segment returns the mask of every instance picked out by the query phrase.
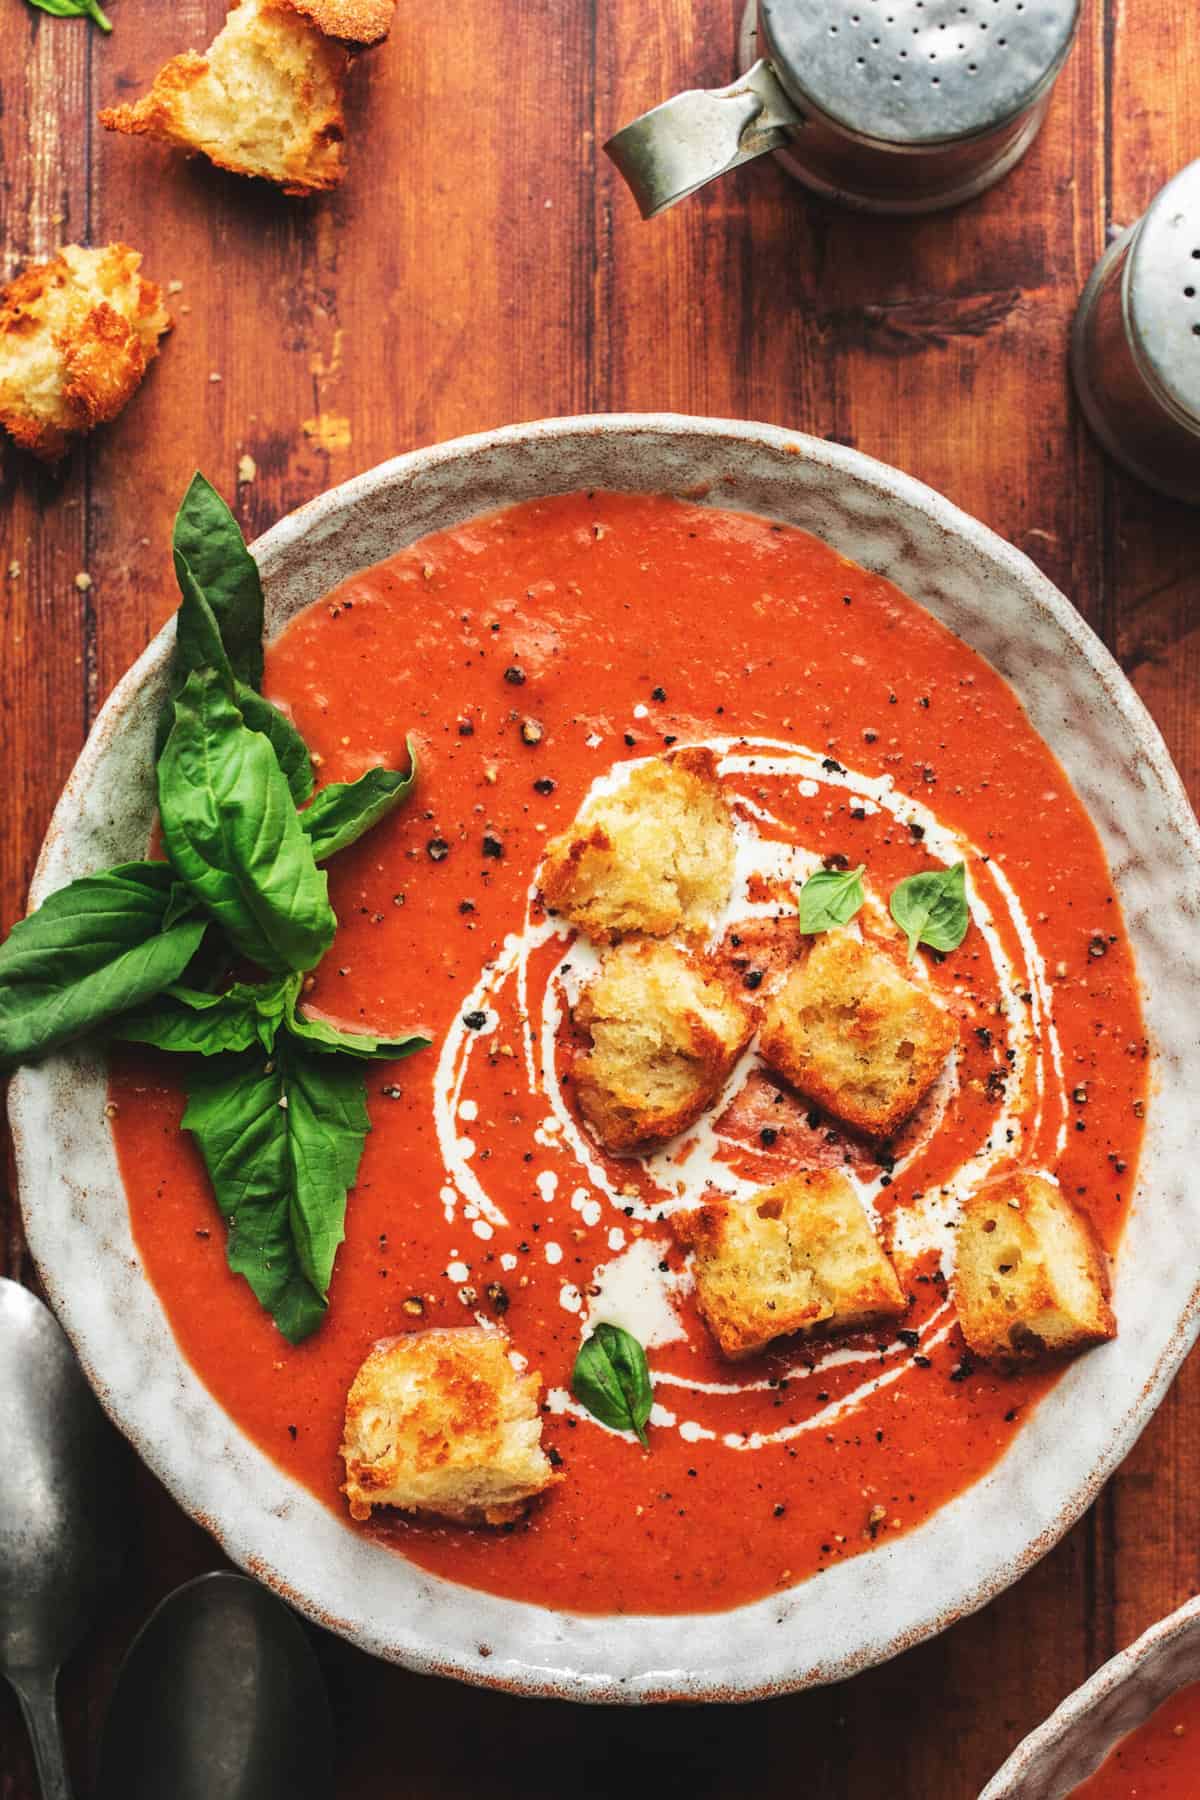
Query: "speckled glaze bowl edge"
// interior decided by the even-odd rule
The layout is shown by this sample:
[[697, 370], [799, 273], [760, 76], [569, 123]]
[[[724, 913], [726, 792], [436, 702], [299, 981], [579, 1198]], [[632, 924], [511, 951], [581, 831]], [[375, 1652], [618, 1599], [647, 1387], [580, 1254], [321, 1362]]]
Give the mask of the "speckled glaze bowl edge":
[[[9, 1101], [29, 1243], [49, 1294], [105, 1406], [181, 1504], [212, 1531], [231, 1557], [323, 1624], [401, 1665], [521, 1692], [603, 1702], [750, 1699], [845, 1677], [914, 1645], [991, 1599], [1049, 1549], [1084, 1510], [1148, 1421], [1200, 1328], [1200, 1210], [1190, 1204], [1189, 1075], [1200, 1047], [1200, 970], [1185, 948], [1200, 916], [1200, 833], [1158, 733], [1116, 664], [1067, 601], [1024, 556], [922, 484], [854, 451], [763, 424], [662, 415], [605, 415], [519, 425], [407, 454], [349, 481], [283, 519], [257, 543], [272, 631], [346, 575], [441, 527], [524, 498], [587, 486], [664, 491], [800, 524], [896, 582], [971, 642], [1011, 681], [1098, 823], [1139, 958], [1155, 1062], [1145, 1159], [1116, 1276], [1120, 1338], [1073, 1365], [988, 1476], [912, 1532], [828, 1570], [818, 1578], [732, 1612], [666, 1618], [568, 1614], [467, 1589], [431, 1576], [357, 1535], [241, 1436], [179, 1353], [158, 1299], [140, 1271], [106, 1118], [103, 1064], [87, 1051], [60, 1055], [13, 1078]], [[153, 812], [151, 744], [174, 634], [169, 624], [112, 693], [64, 790], [37, 867], [31, 901], [92, 868], [140, 852]]]
[[1076, 1787], [1098, 1769], [1120, 1740], [1148, 1719], [1160, 1705], [1185, 1686], [1200, 1680], [1200, 1600], [1198, 1596], [1147, 1629], [1140, 1638], [1100, 1667], [1089, 1680], [1071, 1693], [1045, 1722], [1023, 1740], [981, 1794], [978, 1800], [1067, 1800]]

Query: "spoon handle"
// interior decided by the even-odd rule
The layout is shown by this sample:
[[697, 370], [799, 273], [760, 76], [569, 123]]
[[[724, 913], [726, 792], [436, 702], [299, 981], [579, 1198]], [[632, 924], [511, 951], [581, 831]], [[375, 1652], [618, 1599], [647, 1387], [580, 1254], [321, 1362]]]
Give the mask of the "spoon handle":
[[73, 1800], [74, 1793], [68, 1773], [56, 1692], [57, 1671], [23, 1675], [20, 1684], [13, 1682], [29, 1732], [44, 1800]]

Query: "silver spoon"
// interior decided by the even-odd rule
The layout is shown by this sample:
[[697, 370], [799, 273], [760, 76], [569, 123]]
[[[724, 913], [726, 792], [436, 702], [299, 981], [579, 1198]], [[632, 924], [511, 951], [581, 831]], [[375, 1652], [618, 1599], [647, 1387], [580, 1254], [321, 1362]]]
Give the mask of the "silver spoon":
[[127, 1452], [91, 1392], [67, 1340], [50, 1311], [27, 1289], [0, 1277], [0, 1669], [16, 1691], [29, 1731], [45, 1800], [72, 1800], [55, 1693], [59, 1667], [81, 1638], [100, 1599], [118, 1574], [128, 1515], [126, 1500]]
[[328, 1699], [317, 1660], [301, 1625], [283, 1603], [254, 1581], [228, 1572], [203, 1576], [176, 1590], [159, 1606], [133, 1644], [120, 1671], [102, 1741], [97, 1800], [309, 1800], [331, 1800], [334, 1790], [333, 1730]]

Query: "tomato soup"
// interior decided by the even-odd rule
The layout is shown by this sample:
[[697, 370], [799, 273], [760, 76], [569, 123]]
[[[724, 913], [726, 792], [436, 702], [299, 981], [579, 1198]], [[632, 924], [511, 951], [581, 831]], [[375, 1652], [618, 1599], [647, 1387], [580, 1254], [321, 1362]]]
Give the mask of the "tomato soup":
[[[565, 1477], [514, 1527], [473, 1529], [380, 1514], [362, 1529], [427, 1568], [493, 1592], [589, 1612], [725, 1609], [798, 1582], [919, 1524], [996, 1462], [1055, 1377], [1049, 1368], [1004, 1376], [966, 1354], [952, 1307], [954, 1224], [963, 1194], [1011, 1165], [1045, 1170], [1086, 1210], [1112, 1251], [1135, 1177], [1147, 1053], [1130, 950], [1099, 840], [1066, 778], [1006, 684], [967, 646], [893, 586], [799, 530], [663, 497], [578, 492], [474, 519], [353, 577], [290, 624], [268, 651], [266, 691], [291, 711], [328, 781], [403, 762], [406, 733], [418, 746], [420, 778], [409, 804], [330, 865], [339, 929], [305, 1004], [349, 1028], [427, 1027], [431, 1048], [370, 1074], [371, 1127], [321, 1330], [291, 1349], [224, 1261], [223, 1230], [195, 1147], [179, 1129], [184, 1097], [165, 1060], [123, 1054], [112, 1075], [116, 1135], [139, 1253], [187, 1357], [239, 1428], [344, 1517], [338, 1451], [346, 1389], [373, 1340], [421, 1328], [499, 1319], [544, 1385], [544, 1440]], [[965, 860], [972, 920], [960, 949], [916, 965], [961, 1027], [956, 1057], [915, 1116], [886, 1148], [856, 1140], [760, 1070], [751, 1070], [685, 1140], [643, 1158], [607, 1156], [588, 1136], [571, 1101], [569, 999], [589, 949], [539, 906], [536, 874], [546, 842], [631, 761], [702, 743], [712, 749], [736, 819], [739, 874], [718, 937], [732, 969], [769, 989], [782, 938], [796, 931], [796, 886], [813, 867], [866, 865], [862, 933], [896, 944], [886, 897], [903, 876]], [[831, 1164], [851, 1175], [912, 1301], [902, 1325], [835, 1341], [788, 1339], [743, 1364], [721, 1361], [700, 1315], [669, 1216], [709, 1190]], [[580, 1339], [602, 1318], [625, 1325], [647, 1348], [655, 1388], [648, 1451], [593, 1419], [569, 1392]]]
[[1122, 1739], [1102, 1765], [1089, 1779], [1073, 1790], [1074, 1800], [1193, 1800], [1200, 1788], [1200, 1683], [1192, 1683], [1161, 1704], [1142, 1725]]

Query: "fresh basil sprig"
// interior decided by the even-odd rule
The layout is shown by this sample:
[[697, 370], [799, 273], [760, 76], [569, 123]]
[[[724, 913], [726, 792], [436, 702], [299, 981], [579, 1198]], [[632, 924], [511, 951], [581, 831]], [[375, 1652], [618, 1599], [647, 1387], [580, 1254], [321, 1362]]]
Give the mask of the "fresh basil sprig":
[[849, 923], [865, 903], [865, 892], [862, 880], [866, 865], [860, 865], [854, 870], [821, 869], [814, 872], [802, 886], [799, 896], [799, 927], [802, 934], [815, 934]]
[[965, 865], [961, 861], [947, 868], [921, 872], [900, 882], [893, 891], [890, 900], [890, 911], [896, 923], [907, 936], [909, 959], [914, 959], [919, 942], [941, 952], [953, 951], [962, 943], [969, 925], [969, 910], [966, 896]]
[[[298, 1009], [305, 973], [321, 959], [337, 927], [319, 867], [407, 798], [417, 776], [415, 748], [408, 743], [409, 771], [372, 769], [356, 782], [331, 784], [300, 814], [314, 787], [309, 749], [288, 718], [261, 695], [263, 599], [259, 575], [229, 508], [198, 475], [181, 506], [173, 543], [181, 595], [171, 693], [161, 730], [156, 772], [165, 862], [130, 863], [75, 882], [53, 895], [0, 946], [0, 1066], [30, 1060], [88, 1033], [190, 1054], [184, 1127], [196, 1137], [229, 1230], [226, 1256], [293, 1343], [321, 1324], [347, 1204], [368, 1130], [364, 1062], [404, 1057], [429, 1042], [417, 1032], [391, 1037], [344, 1031]], [[253, 961], [268, 978], [228, 983], [236, 959]]]
[[649, 1447], [645, 1429], [653, 1404], [652, 1385], [644, 1349], [637, 1339], [622, 1327], [607, 1322], [599, 1324], [579, 1348], [572, 1375], [572, 1392], [595, 1418], [614, 1430], [633, 1431], [645, 1449]]
[[112, 24], [100, 7], [97, 0], [28, 0], [29, 4], [38, 10], [55, 17], [68, 18], [83, 17], [91, 20], [107, 33], [111, 32]]

